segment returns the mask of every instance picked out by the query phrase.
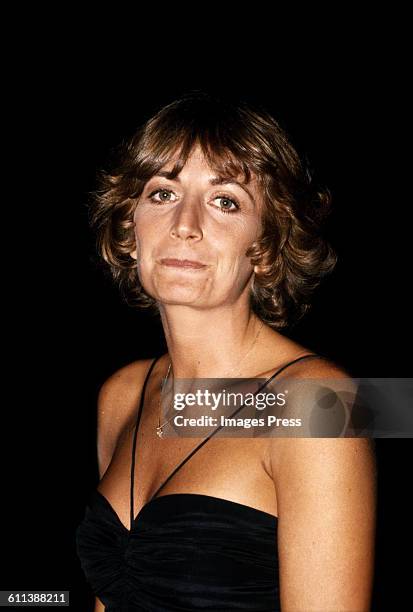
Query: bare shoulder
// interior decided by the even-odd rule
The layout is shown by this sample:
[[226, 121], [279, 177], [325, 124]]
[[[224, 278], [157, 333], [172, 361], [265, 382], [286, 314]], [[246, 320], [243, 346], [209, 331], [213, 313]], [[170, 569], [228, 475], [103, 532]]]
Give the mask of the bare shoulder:
[[120, 368], [107, 378], [100, 388], [97, 403], [97, 443], [98, 459], [100, 478], [104, 474], [112, 458], [120, 434], [135, 412], [139, 401], [146, 374], [153, 359], [143, 359], [135, 361]]
[[329, 378], [351, 378], [350, 374], [346, 371], [344, 367], [336, 363], [332, 360], [326, 357], [318, 355], [294, 364], [294, 376], [304, 378], [320, 378], [324, 377]]
[[104, 410], [112, 409], [123, 399], [135, 398], [139, 392], [147, 371], [153, 359], [137, 360], [120, 368], [107, 378], [100, 388], [98, 397], [99, 407], [106, 409]]
[[[309, 392], [313, 388], [328, 388], [332, 391], [338, 392], [342, 391], [351, 394], [355, 397], [357, 389], [357, 382], [344, 367], [323, 356], [316, 355], [293, 364], [285, 370], [282, 380], [287, 381], [297, 381], [297, 384], [291, 386], [290, 391], [295, 391], [289, 398], [290, 403], [294, 401], [301, 404], [301, 410], [308, 408], [312, 408], [311, 402], [313, 398]], [[304, 383], [309, 380], [309, 384]]]
[[[338, 438], [352, 438], [352, 413], [354, 402], [357, 397], [357, 381], [340, 365], [324, 357], [318, 358], [314, 357], [294, 363], [286, 369], [282, 378], [277, 381], [277, 385], [284, 385], [283, 390], [288, 389], [288, 400], [282, 416], [286, 419], [300, 421], [302, 429], [295, 435], [279, 435], [269, 438], [266, 450], [266, 463], [274, 479], [278, 481], [279, 473], [285, 473], [285, 463], [292, 454], [299, 456], [299, 448], [317, 448], [330, 444], [334, 445]], [[366, 440], [362, 442], [348, 442], [347, 446], [357, 445], [374, 447], [374, 442]], [[335, 447], [344, 449], [344, 443]], [[303, 457], [304, 462], [310, 457]]]

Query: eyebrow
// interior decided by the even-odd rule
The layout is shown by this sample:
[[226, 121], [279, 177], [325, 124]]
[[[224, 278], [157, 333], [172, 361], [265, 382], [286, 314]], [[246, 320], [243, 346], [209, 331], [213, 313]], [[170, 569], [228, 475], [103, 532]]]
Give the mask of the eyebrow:
[[[233, 184], [237, 185], [243, 189], [247, 194], [250, 198], [254, 205], [256, 204], [255, 200], [249, 189], [246, 186], [232, 178], [218, 177], [212, 177], [208, 182], [212, 185], [216, 185]], [[175, 178], [171, 178], [171, 172], [165, 171], [160, 170], [157, 174], [153, 175], [154, 177], [158, 176], [167, 178], [173, 181], [180, 182], [179, 175]]]

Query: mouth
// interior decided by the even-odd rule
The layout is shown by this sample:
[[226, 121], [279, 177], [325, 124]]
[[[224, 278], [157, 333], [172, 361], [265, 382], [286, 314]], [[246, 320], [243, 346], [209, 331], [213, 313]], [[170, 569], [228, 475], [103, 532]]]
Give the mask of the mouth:
[[160, 260], [160, 263], [165, 266], [184, 268], [193, 269], [201, 269], [206, 267], [206, 265], [200, 262], [192, 260], [182, 259], [166, 258]]

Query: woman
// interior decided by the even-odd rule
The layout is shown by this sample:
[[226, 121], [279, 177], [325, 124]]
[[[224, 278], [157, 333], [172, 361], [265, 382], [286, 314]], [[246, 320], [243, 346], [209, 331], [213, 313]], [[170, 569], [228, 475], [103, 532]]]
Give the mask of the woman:
[[300, 318], [307, 311], [313, 289], [336, 262], [332, 250], [319, 235], [320, 224], [329, 205], [328, 192], [315, 187], [310, 174], [276, 121], [264, 110], [230, 103], [201, 92], [192, 92], [160, 110], [128, 141], [116, 171], [102, 175], [102, 187], [96, 192], [92, 220], [98, 232], [100, 251], [130, 303], [159, 310], [169, 352], [157, 358], [134, 361], [111, 376], [102, 386], [98, 400], [98, 452], [100, 479], [76, 536], [81, 565], [96, 595], [96, 610], [205, 610], [362, 611], [369, 610], [373, 572], [375, 518], [375, 457], [367, 440], [354, 438], [214, 437], [199, 438], [167, 435], [161, 403], [161, 386], [179, 379], [220, 378], [349, 378], [344, 369], [284, 336], [279, 330]]

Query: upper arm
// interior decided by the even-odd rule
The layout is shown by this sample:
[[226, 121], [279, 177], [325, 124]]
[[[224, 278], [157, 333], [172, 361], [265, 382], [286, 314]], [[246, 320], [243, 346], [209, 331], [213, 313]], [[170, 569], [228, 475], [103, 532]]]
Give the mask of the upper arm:
[[280, 567], [280, 587], [283, 612], [320, 612], [343, 611], [360, 612], [369, 610], [374, 568], [375, 516], [376, 508], [376, 467], [373, 443], [366, 438], [291, 438], [277, 441], [272, 448], [277, 449], [276, 473], [278, 513], [278, 548]]
[[107, 379], [100, 388], [97, 401], [97, 453], [100, 479], [102, 478], [110, 463], [120, 434], [124, 426], [137, 407], [145, 374], [150, 360], [145, 359], [134, 362], [118, 370]]
[[[328, 437], [295, 437], [281, 437], [269, 439], [270, 467], [276, 489], [278, 513], [278, 549], [280, 569], [280, 593], [283, 612], [323, 612], [340, 611], [363, 612], [369, 610], [374, 571], [377, 484], [376, 461], [373, 440], [340, 434], [339, 427], [335, 437], [331, 431]], [[332, 363], [314, 360], [293, 375], [299, 378], [321, 379], [329, 382], [325, 388], [348, 389], [341, 397], [349, 400], [350, 410], [354, 392], [353, 381], [344, 370]], [[290, 396], [288, 414], [308, 417], [314, 408], [314, 396], [303, 386], [305, 392]]]

